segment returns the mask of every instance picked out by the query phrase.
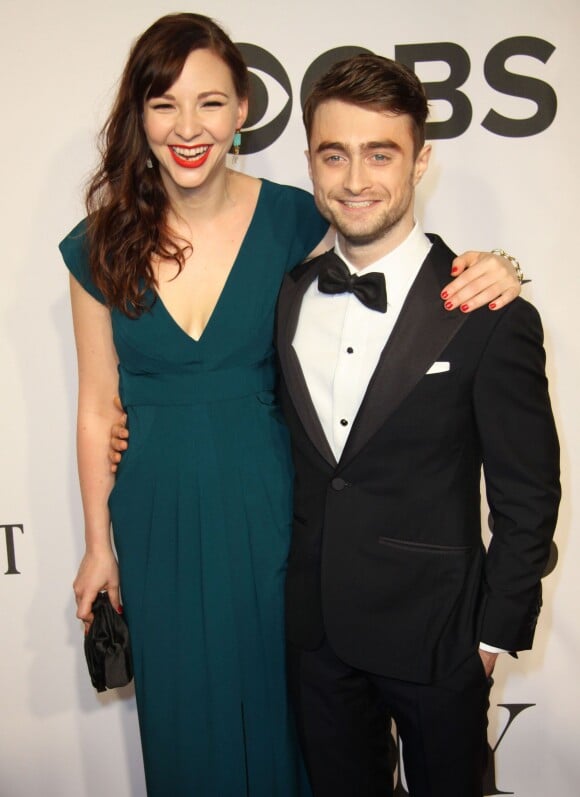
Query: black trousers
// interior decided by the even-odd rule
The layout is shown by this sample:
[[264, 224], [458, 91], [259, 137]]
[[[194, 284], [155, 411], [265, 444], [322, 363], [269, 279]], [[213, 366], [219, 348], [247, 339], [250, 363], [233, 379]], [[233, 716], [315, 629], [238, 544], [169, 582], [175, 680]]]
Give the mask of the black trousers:
[[450, 677], [436, 683], [422, 685], [379, 676], [351, 667], [336, 656], [327, 641], [316, 651], [305, 651], [288, 644], [288, 683], [297, 721], [300, 740], [313, 791], [314, 797], [391, 797], [393, 793], [393, 756], [389, 717], [394, 717], [402, 745], [403, 760], [408, 790], [411, 797], [483, 797], [482, 784], [487, 752], [487, 714], [490, 684], [477, 650]]

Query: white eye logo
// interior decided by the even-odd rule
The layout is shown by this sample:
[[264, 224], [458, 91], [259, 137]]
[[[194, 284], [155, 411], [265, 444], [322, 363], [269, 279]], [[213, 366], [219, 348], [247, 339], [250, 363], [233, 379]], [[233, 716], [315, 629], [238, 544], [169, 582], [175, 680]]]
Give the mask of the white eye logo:
[[243, 129], [244, 134], [240, 150], [241, 154], [252, 154], [264, 150], [280, 137], [288, 124], [292, 109], [292, 90], [289, 78], [283, 66], [273, 55], [259, 46], [247, 43], [237, 43], [250, 72], [249, 114]]

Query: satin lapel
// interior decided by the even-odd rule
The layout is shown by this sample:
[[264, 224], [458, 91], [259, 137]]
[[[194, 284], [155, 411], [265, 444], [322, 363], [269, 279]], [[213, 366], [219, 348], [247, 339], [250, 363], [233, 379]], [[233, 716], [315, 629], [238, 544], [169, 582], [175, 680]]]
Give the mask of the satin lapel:
[[449, 270], [453, 253], [436, 237], [435, 242], [410, 290], [395, 326], [379, 360], [343, 451], [339, 465], [344, 465], [357, 454], [397, 408], [423, 376], [468, 318], [457, 310], [450, 312], [444, 310], [439, 293], [449, 279]]
[[278, 304], [277, 344], [279, 357], [284, 378], [291, 399], [308, 437], [324, 459], [334, 468], [337, 463], [323, 430], [312, 401], [301, 366], [292, 343], [296, 331], [302, 300], [307, 289], [318, 276], [322, 255], [303, 268], [303, 272], [295, 281], [291, 275], [286, 276], [281, 289]]

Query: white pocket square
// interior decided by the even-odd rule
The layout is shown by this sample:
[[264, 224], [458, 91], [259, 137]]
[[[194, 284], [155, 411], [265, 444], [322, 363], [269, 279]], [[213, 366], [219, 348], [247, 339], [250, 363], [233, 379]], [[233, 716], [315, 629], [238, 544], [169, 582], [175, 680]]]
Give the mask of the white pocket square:
[[439, 373], [446, 372], [450, 371], [450, 362], [446, 361], [435, 361], [431, 367], [427, 370], [426, 375]]

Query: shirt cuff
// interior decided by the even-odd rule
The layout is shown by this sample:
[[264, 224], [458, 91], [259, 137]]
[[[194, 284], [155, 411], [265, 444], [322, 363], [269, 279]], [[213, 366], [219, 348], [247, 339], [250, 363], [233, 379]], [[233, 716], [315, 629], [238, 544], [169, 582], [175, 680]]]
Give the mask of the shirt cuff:
[[480, 641], [479, 648], [487, 652], [494, 653], [504, 653], [508, 652], [507, 650], [486, 644]]

